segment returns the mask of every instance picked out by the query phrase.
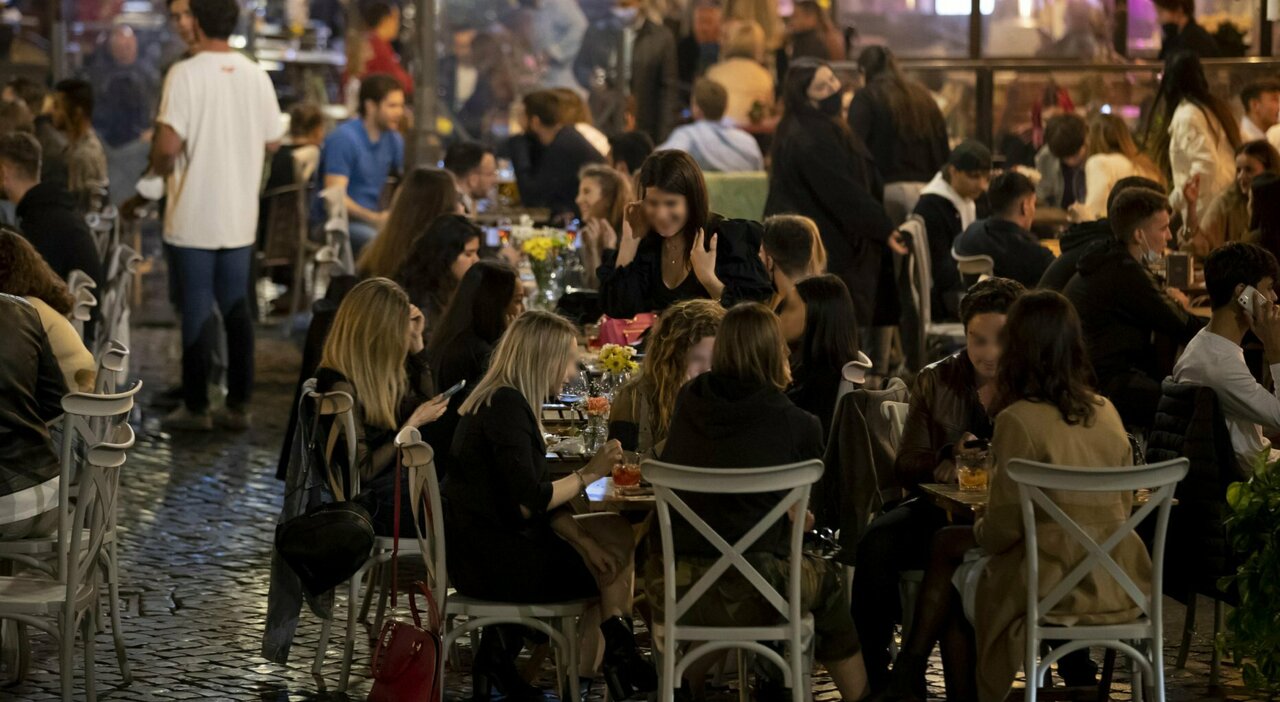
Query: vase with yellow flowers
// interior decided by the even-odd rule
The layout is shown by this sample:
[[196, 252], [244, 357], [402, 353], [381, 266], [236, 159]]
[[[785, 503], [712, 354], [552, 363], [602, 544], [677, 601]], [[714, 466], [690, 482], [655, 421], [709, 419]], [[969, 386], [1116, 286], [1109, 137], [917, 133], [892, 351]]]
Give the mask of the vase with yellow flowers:
[[569, 242], [562, 231], [550, 229], [535, 230], [521, 242], [520, 249], [527, 259], [531, 270], [538, 286], [538, 292], [534, 299], [534, 307], [541, 309], [553, 309], [561, 292], [558, 285], [558, 270], [561, 258], [560, 253]]
[[611, 397], [616, 389], [626, 382], [634, 372], [638, 369], [639, 365], [634, 359], [636, 351], [633, 347], [614, 344], [605, 344], [600, 350], [597, 357], [602, 371], [600, 384], [605, 393]]

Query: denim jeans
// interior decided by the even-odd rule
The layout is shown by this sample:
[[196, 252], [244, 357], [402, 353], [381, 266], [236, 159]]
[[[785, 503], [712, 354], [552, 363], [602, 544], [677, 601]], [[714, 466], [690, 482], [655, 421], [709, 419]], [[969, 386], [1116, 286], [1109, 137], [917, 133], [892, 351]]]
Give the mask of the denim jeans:
[[367, 222], [351, 219], [348, 223], [349, 238], [353, 259], [358, 259], [363, 248], [372, 241], [379, 231], [373, 224]]
[[208, 386], [211, 363], [218, 339], [215, 328], [209, 322], [215, 313], [215, 304], [222, 317], [227, 349], [227, 406], [240, 411], [247, 406], [253, 385], [254, 330], [248, 295], [253, 247], [211, 250], [171, 246], [175, 280], [180, 293], [183, 350], [182, 373], [184, 403], [190, 411], [201, 412], [209, 408]]

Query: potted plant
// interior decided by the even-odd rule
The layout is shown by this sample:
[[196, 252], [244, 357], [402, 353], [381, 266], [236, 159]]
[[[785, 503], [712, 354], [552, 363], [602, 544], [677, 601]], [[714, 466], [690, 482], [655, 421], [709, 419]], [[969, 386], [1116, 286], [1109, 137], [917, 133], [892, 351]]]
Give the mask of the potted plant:
[[1225, 523], [1231, 547], [1240, 562], [1236, 574], [1223, 579], [1220, 585], [1224, 590], [1233, 586], [1238, 594], [1238, 604], [1227, 617], [1227, 630], [1218, 644], [1242, 663], [1243, 680], [1248, 687], [1274, 695], [1280, 691], [1280, 615], [1276, 605], [1280, 600], [1280, 471], [1276, 467], [1279, 462], [1268, 465], [1261, 459], [1249, 481], [1232, 483], [1227, 490], [1227, 501], [1230, 511]]

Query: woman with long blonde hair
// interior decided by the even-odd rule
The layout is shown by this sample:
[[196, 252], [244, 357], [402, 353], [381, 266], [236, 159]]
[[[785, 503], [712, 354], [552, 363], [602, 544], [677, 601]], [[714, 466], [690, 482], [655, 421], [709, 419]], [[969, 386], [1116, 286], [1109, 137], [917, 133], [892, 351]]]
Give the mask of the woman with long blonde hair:
[[720, 304], [710, 300], [694, 299], [676, 303], [663, 312], [647, 341], [645, 357], [639, 376], [617, 391], [610, 417], [609, 434], [620, 441], [623, 448], [644, 454], [657, 455], [665, 441], [679, 391], [687, 382], [711, 369], [711, 359], [718, 329], [726, 311]]
[[1090, 121], [1086, 141], [1086, 150], [1090, 155], [1085, 164], [1086, 192], [1086, 201], [1073, 207], [1080, 221], [1091, 221], [1107, 216], [1106, 203], [1113, 186], [1123, 178], [1137, 176], [1149, 178], [1164, 185], [1164, 179], [1153, 162], [1139, 150], [1124, 120], [1117, 116], [1108, 114], [1098, 114]]
[[[346, 392], [354, 401], [356, 466], [345, 466], [346, 450], [336, 445], [332, 457], [345, 471], [357, 471], [363, 485], [358, 499], [369, 509], [376, 532], [389, 536], [393, 530], [395, 436], [402, 427], [420, 427], [440, 418], [449, 402], [440, 395], [429, 399], [430, 377], [410, 378], [405, 370], [407, 356], [423, 351], [423, 316], [399, 286], [385, 278], [373, 278], [357, 284], [342, 301], [327, 338], [315, 377], [318, 392]], [[401, 529], [402, 536], [414, 534], [412, 520], [404, 520]], [[407, 485], [407, 474], [400, 480]], [[329, 427], [322, 426], [322, 435]]]
[[[450, 581], [461, 594], [489, 600], [528, 603], [558, 602], [582, 598], [600, 599], [587, 619], [599, 621], [605, 644], [603, 666], [611, 696], [620, 700], [657, 687], [655, 669], [637, 653], [631, 627], [634, 536], [627, 521], [614, 513], [576, 517], [565, 506], [589, 484], [608, 474], [623, 456], [618, 441], [610, 441], [582, 469], [553, 481], [547, 470], [541, 420], [542, 405], [577, 371], [577, 331], [567, 320], [549, 313], [534, 310], [516, 318], [498, 343], [487, 372], [458, 410], [461, 417], [453, 442], [454, 465], [444, 483]], [[519, 676], [510, 657], [484, 636], [474, 669], [476, 690], [485, 691], [495, 682], [509, 698], [542, 699]], [[580, 675], [592, 675], [599, 636], [584, 621]]]
[[603, 242], [615, 240], [617, 232], [621, 232], [627, 203], [633, 200], [633, 191], [630, 180], [612, 167], [600, 164], [592, 164], [584, 167], [579, 173], [579, 191], [575, 203], [581, 212], [583, 227], [579, 232], [582, 239], [581, 254], [589, 288], [599, 287], [595, 271], [601, 263]]
[[378, 234], [362, 251], [357, 264], [357, 274], [363, 278], [377, 276], [393, 278], [415, 242], [439, 216], [447, 214], [462, 214], [462, 208], [454, 177], [447, 171], [435, 168], [417, 167], [407, 175], [394, 196], [386, 223]]

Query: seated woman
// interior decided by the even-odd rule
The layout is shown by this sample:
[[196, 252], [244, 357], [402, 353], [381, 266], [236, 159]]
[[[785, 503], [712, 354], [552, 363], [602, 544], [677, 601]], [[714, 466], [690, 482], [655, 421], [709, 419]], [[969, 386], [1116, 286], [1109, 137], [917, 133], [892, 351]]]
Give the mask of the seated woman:
[[990, 413], [996, 396], [997, 372], [1001, 352], [1000, 337], [1009, 307], [1026, 291], [1020, 283], [1006, 279], [992, 278], [973, 285], [962, 300], [960, 311], [966, 335], [966, 348], [921, 370], [915, 381], [895, 463], [895, 473], [900, 485], [913, 496], [882, 512], [869, 525], [858, 546], [852, 604], [854, 620], [864, 645], [868, 675], [873, 692], [879, 692], [889, 684], [890, 644], [895, 623], [902, 621], [898, 595], [901, 572], [923, 570], [928, 562], [928, 550], [933, 534], [947, 523], [945, 514], [917, 493], [919, 483], [940, 482], [956, 482], [955, 452], [966, 440], [992, 437]]
[[711, 213], [704, 177], [696, 163], [685, 151], [667, 150], [652, 153], [645, 161], [637, 177], [640, 201], [629, 203], [619, 237], [605, 232], [601, 265], [597, 272], [603, 309], [612, 318], [630, 318], [641, 312], [660, 312], [679, 300], [708, 297], [728, 307], [739, 301], [764, 301], [773, 292], [757, 254], [762, 236], [759, 223], [720, 217]]
[[392, 201], [386, 221], [378, 234], [363, 250], [357, 263], [357, 274], [363, 278], [378, 276], [393, 278], [414, 244], [439, 216], [462, 213], [461, 201], [454, 178], [449, 172], [436, 168], [418, 167], [409, 173], [399, 187]]
[[[460, 409], [461, 418], [452, 448], [454, 463], [443, 487], [450, 581], [462, 595], [508, 602], [541, 603], [600, 597], [599, 610], [587, 614], [586, 621], [599, 621], [605, 644], [603, 664], [610, 695], [618, 701], [657, 688], [655, 668], [638, 654], [631, 627], [634, 538], [629, 523], [617, 514], [598, 514], [576, 517], [566, 505], [590, 483], [609, 473], [621, 459], [621, 447], [612, 440], [582, 469], [553, 481], [548, 474], [540, 415], [542, 403], [578, 372], [576, 330], [568, 321], [549, 313], [533, 311], [516, 318], [495, 348], [489, 368]], [[478, 691], [496, 681], [508, 698], [542, 699], [517, 676], [511, 660], [488, 649], [479, 655], [474, 672]], [[584, 621], [580, 674], [592, 674], [599, 638]]]
[[[1024, 659], [1025, 569], [1024, 532], [1017, 487], [1005, 472], [1010, 460], [1021, 459], [1071, 467], [1100, 468], [1132, 465], [1132, 452], [1122, 420], [1110, 402], [1090, 388], [1092, 374], [1078, 317], [1069, 300], [1052, 291], [1033, 291], [1021, 297], [1009, 310], [999, 374], [999, 406], [991, 448], [996, 461], [992, 471], [989, 502], [972, 527], [949, 527], [938, 532], [917, 605], [915, 623], [894, 670], [894, 690], [919, 688], [933, 643], [941, 637], [949, 700], [1004, 700]], [[1115, 580], [1099, 569], [1087, 577], [1046, 616], [1049, 621], [1094, 625], [1131, 621], [1140, 610]], [[1050, 496], [1067, 515], [1099, 537], [1120, 528], [1131, 514], [1133, 493], [1079, 493], [1050, 491]], [[1086, 555], [1084, 548], [1054, 523], [1040, 522], [1038, 529], [1041, 598]], [[1138, 534], [1131, 533], [1110, 554], [1141, 588], [1149, 588], [1152, 561]]]
[[1107, 216], [1106, 205], [1112, 189], [1119, 181], [1132, 176], [1141, 176], [1163, 183], [1163, 177], [1153, 162], [1138, 149], [1126, 124], [1120, 116], [1108, 114], [1097, 114], [1090, 120], [1085, 148], [1089, 156], [1085, 163], [1085, 182], [1086, 200], [1082, 203], [1078, 202], [1070, 207], [1073, 221], [1093, 221]]
[[[705, 468], [731, 468], [773, 466], [821, 458], [824, 451], [822, 429], [816, 418], [792, 404], [783, 392], [790, 381], [786, 346], [777, 317], [761, 303], [743, 303], [729, 310], [721, 325], [713, 355], [712, 370], [693, 380], [681, 391], [661, 461]], [[802, 563], [802, 597], [804, 610], [813, 614], [816, 633], [815, 657], [825, 665], [844, 700], [862, 700], [866, 691], [865, 671], [838, 564], [806, 555]], [[753, 597], [754, 588], [734, 572], [719, 579], [682, 621], [690, 625], [740, 625], [755, 619], [767, 621], [777, 613], [763, 598]], [[687, 494], [681, 498], [730, 544], [748, 532], [777, 502], [777, 497]], [[746, 552], [746, 558], [781, 591], [785, 591], [789, 552], [785, 520], [780, 520]], [[673, 524], [673, 540], [683, 572], [688, 567], [691, 584], [717, 560], [718, 552], [686, 523]], [[646, 564], [647, 592], [663, 593], [662, 557], [655, 555]], [[650, 598], [655, 621], [663, 621], [661, 596]]]
[[24, 236], [10, 229], [0, 227], [0, 293], [21, 297], [35, 308], [68, 389], [89, 392], [94, 390], [97, 366], [94, 358], [68, 319], [74, 302], [66, 286]]
[[395, 279], [404, 289], [411, 301], [421, 309], [426, 318], [426, 329], [428, 336], [434, 332], [459, 283], [469, 268], [479, 260], [479, 252], [483, 231], [463, 215], [449, 214], [437, 217], [407, 251], [401, 251], [397, 260], [402, 262]]
[[1280, 175], [1280, 153], [1265, 139], [1245, 143], [1236, 151], [1234, 187], [1229, 187], [1209, 203], [1200, 203], [1198, 195], [1198, 185], [1184, 193], [1189, 207], [1204, 213], [1199, 216], [1199, 224], [1189, 232], [1180, 248], [1202, 259], [1228, 241], [1250, 241], [1251, 227], [1249, 201], [1253, 180], [1263, 174]]
[[5, 343], [0, 346], [0, 541], [50, 534], [57, 529], [60, 463], [58, 454], [45, 424], [62, 414], [61, 400], [67, 389], [36, 309], [22, 298], [0, 293], [0, 328], [5, 330]]
[[810, 218], [798, 215], [775, 215], [764, 220], [761, 258], [774, 289], [773, 295], [769, 302], [770, 308], [780, 313], [783, 304], [799, 280], [826, 272], [827, 254], [815, 222]]
[[442, 392], [465, 380], [467, 387], [450, 398], [449, 407], [442, 418], [423, 430], [424, 439], [436, 449], [435, 458], [437, 471], [442, 479], [448, 472], [452, 442], [459, 418], [458, 409], [487, 369], [493, 348], [512, 321], [524, 312], [524, 292], [517, 271], [504, 261], [482, 260], [473, 265], [463, 277], [431, 340], [427, 353], [427, 364], [431, 368], [435, 387]]
[[[337, 469], [358, 471], [362, 491], [356, 499], [370, 511], [375, 531], [381, 535], [392, 535], [396, 484], [394, 468], [396, 456], [394, 439], [400, 428], [424, 426], [442, 416], [448, 401], [440, 396], [427, 400], [425, 389], [429, 387], [429, 377], [409, 377], [405, 369], [407, 356], [422, 352], [423, 316], [399, 286], [386, 278], [373, 278], [357, 284], [342, 301], [325, 344], [315, 376], [319, 392], [341, 391], [351, 395], [354, 401], [355, 446], [356, 466], [346, 466], [345, 436], [336, 443], [332, 456]], [[412, 536], [416, 533], [411, 520], [401, 520], [401, 536]], [[402, 507], [409, 510], [407, 473], [400, 478], [403, 489]], [[321, 422], [321, 435], [327, 435], [329, 422]]]
[[579, 191], [575, 202], [581, 214], [582, 228], [580, 232], [582, 243], [580, 251], [587, 278], [587, 287], [597, 289], [599, 285], [596, 272], [601, 262], [602, 244], [606, 239], [613, 241], [617, 239], [617, 232], [622, 231], [626, 205], [633, 200], [630, 180], [614, 169], [606, 165], [592, 164], [583, 168], [579, 173]]
[[666, 438], [679, 391], [687, 382], [710, 370], [716, 334], [725, 313], [722, 306], [712, 301], [698, 299], [678, 302], [667, 309], [649, 334], [646, 344], [646, 352], [639, 375], [618, 390], [610, 412], [609, 437], [620, 441], [623, 450], [635, 451], [646, 456], [657, 455]]
[[787, 343], [794, 350], [790, 357], [793, 383], [786, 395], [799, 407], [816, 416], [821, 421], [825, 438], [830, 430], [844, 366], [860, 358], [858, 328], [852, 299], [845, 284], [837, 275], [826, 274], [804, 279], [795, 285], [780, 314], [780, 320]]

